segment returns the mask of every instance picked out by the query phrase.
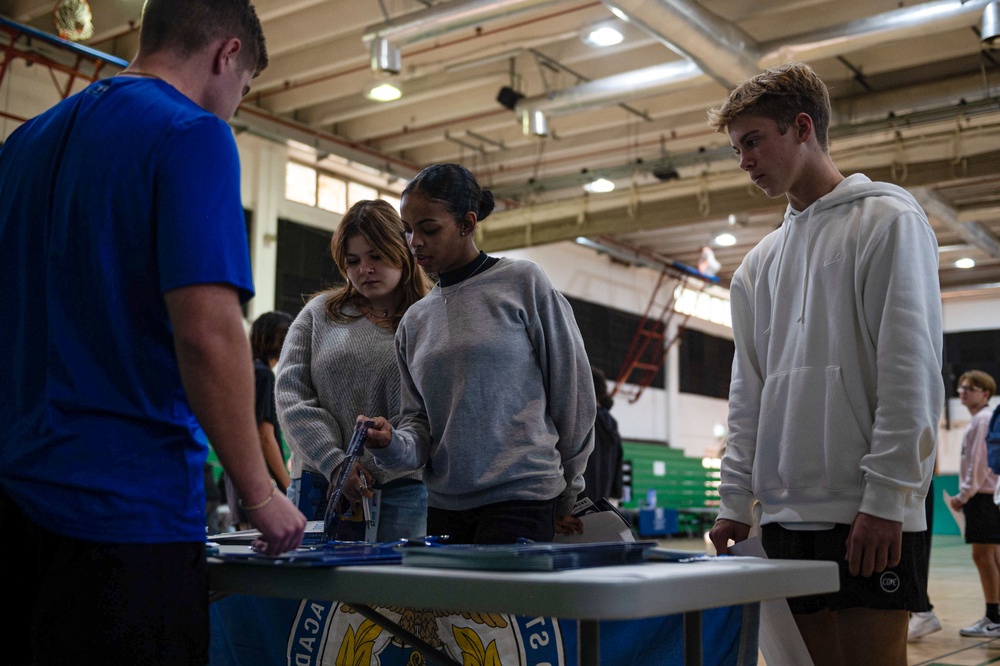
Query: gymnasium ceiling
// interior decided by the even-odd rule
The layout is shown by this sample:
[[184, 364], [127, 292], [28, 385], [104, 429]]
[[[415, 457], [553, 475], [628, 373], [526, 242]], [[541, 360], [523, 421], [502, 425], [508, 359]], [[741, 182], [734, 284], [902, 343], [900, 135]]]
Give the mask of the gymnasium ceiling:
[[[455, 161], [468, 165], [499, 198], [499, 211], [481, 226], [480, 246], [490, 251], [585, 237], [616, 249], [611, 253], [646, 263], [664, 258], [695, 265], [702, 246], [713, 245], [725, 284], [745, 253], [780, 222], [784, 201], [765, 198], [739, 169], [726, 138], [705, 125], [705, 110], [724, 101], [728, 87], [766, 66], [793, 59], [809, 62], [829, 84], [835, 108], [830, 151], [844, 172], [858, 171], [908, 187], [926, 207], [939, 239], [942, 287], [948, 291], [1000, 286], [1000, 53], [981, 40], [985, 0], [599, 0], [257, 0], [272, 60], [233, 121], [236, 129], [289, 139], [313, 149], [319, 166], [331, 154], [405, 180], [430, 162]], [[90, 0], [95, 33], [84, 45], [129, 60], [135, 51], [141, 0]], [[0, 0], [0, 16], [53, 33], [53, 0]], [[381, 77], [396, 81], [404, 94], [397, 102], [374, 102], [365, 97], [365, 88]], [[605, 24], [617, 27], [625, 38], [617, 45], [597, 49], [581, 39]], [[377, 36], [384, 63], [395, 69], [392, 53], [400, 55], [397, 75], [378, 75], [372, 70], [370, 45]], [[600, 175], [616, 183], [614, 192], [585, 194], [582, 184]], [[712, 239], [726, 231], [737, 239], [732, 247], [715, 246]], [[525, 118], [545, 126], [544, 136], [525, 131]], [[955, 260], [974, 259], [975, 268], [958, 269]], [[506, 88], [506, 106], [497, 97]]]

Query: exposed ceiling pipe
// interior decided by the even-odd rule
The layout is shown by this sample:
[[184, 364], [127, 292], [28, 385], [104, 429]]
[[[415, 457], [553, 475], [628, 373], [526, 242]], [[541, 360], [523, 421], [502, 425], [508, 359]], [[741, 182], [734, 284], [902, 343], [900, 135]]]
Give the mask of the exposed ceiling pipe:
[[728, 89], [759, 72], [757, 60], [758, 48], [756, 41], [736, 25], [706, 10], [699, 4], [690, 0], [602, 0], [603, 4], [618, 17], [638, 27], [676, 52], [693, 62], [704, 72]]
[[975, 22], [974, 18], [991, 0], [937, 0], [922, 4], [906, 7], [824, 29], [798, 35], [761, 45], [759, 65], [764, 68], [785, 62], [789, 62], [841, 55], [871, 46], [875, 42], [885, 42], [961, 28]]
[[[677, 74], [646, 78], [642, 85], [621, 75], [595, 80], [582, 85], [520, 100], [514, 110], [523, 118], [540, 110], [551, 116], [609, 105], [613, 95], [615, 103], [672, 92], [695, 84], [708, 76], [719, 81], [719, 71], [746, 71], [746, 64], [740, 65], [738, 70], [722, 70], [737, 57], [734, 52], [740, 42], [726, 26], [736, 27], [702, 10], [698, 16], [684, 11], [691, 4], [683, 0], [601, 0], [608, 6], [626, 5], [638, 13], [628, 17], [648, 29], [669, 29], [669, 35], [661, 35], [660, 41], [678, 47], [700, 41], [699, 53], [684, 53], [699, 67], [687, 70], [685, 75]], [[760, 61], [753, 66], [753, 74], [778, 62], [813, 59], [852, 52], [880, 42], [891, 41], [911, 35], [949, 30], [969, 20], [970, 16], [982, 10], [991, 0], [937, 0], [888, 12], [860, 20], [758, 46], [750, 42], [748, 52]], [[718, 43], [700, 38], [688, 41], [683, 36], [688, 31], [703, 36], [708, 26], [725, 36]], [[618, 90], [615, 97], [615, 84], [620, 85], [626, 81], [630, 82]], [[705, 67], [712, 67], [713, 75]], [[690, 19], [697, 23], [684, 23]]]
[[[592, 108], [596, 106], [618, 104], [625, 98], [649, 93], [649, 91], [659, 89], [675, 91], [711, 81], [696, 64], [688, 61], [674, 61], [595, 80], [541, 97], [531, 98], [530, 104], [522, 105], [536, 111], [548, 113], [567, 113], [584, 108]], [[514, 106], [516, 112], [522, 107], [520, 103]]]

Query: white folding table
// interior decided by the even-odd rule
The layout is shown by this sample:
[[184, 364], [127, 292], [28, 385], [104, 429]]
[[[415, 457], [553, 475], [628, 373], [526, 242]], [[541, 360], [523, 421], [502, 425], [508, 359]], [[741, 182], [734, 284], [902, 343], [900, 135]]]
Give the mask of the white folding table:
[[[732, 557], [723, 557], [688, 563], [648, 563], [547, 572], [486, 571], [390, 565], [323, 567], [269, 566], [209, 560], [210, 588], [214, 594], [244, 594], [282, 598], [308, 598], [344, 602], [393, 632], [394, 625], [371, 608], [375, 606], [404, 606], [463, 612], [492, 612], [574, 619], [579, 620], [580, 666], [599, 665], [599, 622], [683, 614], [685, 623], [685, 664], [701, 664], [701, 610], [766, 600], [836, 591], [840, 585], [836, 563]], [[432, 662], [450, 663], [431, 655]]]

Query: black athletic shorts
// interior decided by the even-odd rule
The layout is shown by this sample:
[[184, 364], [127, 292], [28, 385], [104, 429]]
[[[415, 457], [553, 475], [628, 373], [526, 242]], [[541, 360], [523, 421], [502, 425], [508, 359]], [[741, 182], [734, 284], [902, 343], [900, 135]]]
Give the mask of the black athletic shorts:
[[208, 589], [204, 542], [124, 544], [90, 542], [53, 534], [30, 519], [0, 490], [0, 527], [7, 547], [0, 550], [0, 585], [12, 610], [0, 626], [0, 664], [100, 664], [106, 666], [201, 666], [209, 661]]
[[977, 493], [970, 498], [963, 508], [966, 523], [965, 532], [965, 542], [972, 544], [1000, 544], [1000, 508], [995, 504], [993, 495], [986, 493]]
[[791, 613], [806, 614], [828, 609], [836, 611], [851, 608], [918, 611], [926, 604], [922, 601], [927, 582], [926, 549], [924, 532], [904, 532], [902, 538], [902, 553], [899, 565], [868, 577], [850, 575], [846, 558], [846, 542], [850, 529], [850, 525], [838, 524], [829, 530], [807, 531], [787, 530], [779, 524], [769, 524], [762, 527], [762, 544], [769, 558], [778, 559], [826, 560], [837, 563], [840, 575], [840, 591], [832, 593], [788, 598]]

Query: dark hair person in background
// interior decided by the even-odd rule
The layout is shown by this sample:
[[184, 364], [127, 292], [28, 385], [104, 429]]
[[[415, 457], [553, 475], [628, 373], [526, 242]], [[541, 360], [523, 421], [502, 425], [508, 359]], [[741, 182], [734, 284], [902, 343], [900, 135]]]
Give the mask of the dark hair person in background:
[[621, 470], [623, 459], [623, 448], [617, 422], [609, 412], [614, 403], [608, 392], [606, 375], [599, 368], [592, 368], [592, 373], [597, 401], [597, 410], [595, 426], [595, 442], [594, 449], [589, 457], [584, 475], [586, 486], [581, 495], [595, 501], [601, 498], [621, 498], [623, 487]]
[[306, 518], [272, 486], [260, 450], [254, 421], [252, 364], [239, 306], [254, 294], [240, 193], [239, 157], [228, 121], [268, 60], [260, 22], [247, 0], [148, 0], [144, 6], [137, 57], [119, 76], [98, 81], [15, 130], [0, 151], [0, 279], [11, 318], [0, 329], [2, 346], [19, 352], [0, 383], [0, 527], [4, 540], [0, 564], [4, 594], [19, 606], [0, 626], [5, 664], [206, 664], [209, 638], [204, 471], [209, 439], [263, 535], [255, 547], [275, 555], [300, 545]]
[[492, 193], [481, 189], [470, 171], [454, 163], [427, 166], [407, 186], [402, 194], [401, 214], [409, 246], [419, 266], [439, 277], [439, 284], [404, 315], [395, 338], [402, 380], [402, 416], [395, 429], [380, 415], [369, 432], [369, 444], [379, 464], [396, 471], [425, 467], [424, 478], [428, 488], [428, 533], [449, 535], [455, 543], [513, 543], [520, 537], [551, 542], [556, 530], [567, 533], [582, 529], [571, 513], [592, 446], [596, 402], [588, 359], [570, 305], [534, 262], [492, 257], [478, 250], [474, 240], [476, 227], [494, 208]]
[[[275, 402], [275, 378], [273, 370], [279, 359], [285, 338], [293, 319], [290, 314], [282, 311], [276, 311], [261, 314], [251, 326], [250, 339], [255, 381], [254, 404], [258, 433], [262, 452], [270, 474], [282, 493], [287, 492], [290, 480], [285, 464]], [[240, 507], [235, 489], [226, 475], [226, 496], [229, 503], [231, 523], [239, 529], [250, 529], [249, 517]]]
[[[400, 375], [395, 353], [394, 334], [405, 311], [427, 293], [431, 283], [407, 249], [398, 212], [386, 201], [376, 200], [355, 203], [340, 222], [331, 242], [332, 257], [347, 282], [313, 297], [292, 323], [278, 369], [277, 393], [279, 413], [292, 454], [293, 483], [290, 495], [308, 517], [317, 520], [323, 519], [330, 480], [338, 478], [357, 415], [363, 411], [398, 416], [400, 400]], [[345, 483], [344, 496], [354, 504], [373, 495], [372, 488], [381, 490], [376, 540], [383, 542], [426, 535], [426, 490], [419, 471], [390, 472], [375, 465], [370, 452], [365, 451]], [[342, 535], [344, 539], [362, 540], [364, 535]]]

